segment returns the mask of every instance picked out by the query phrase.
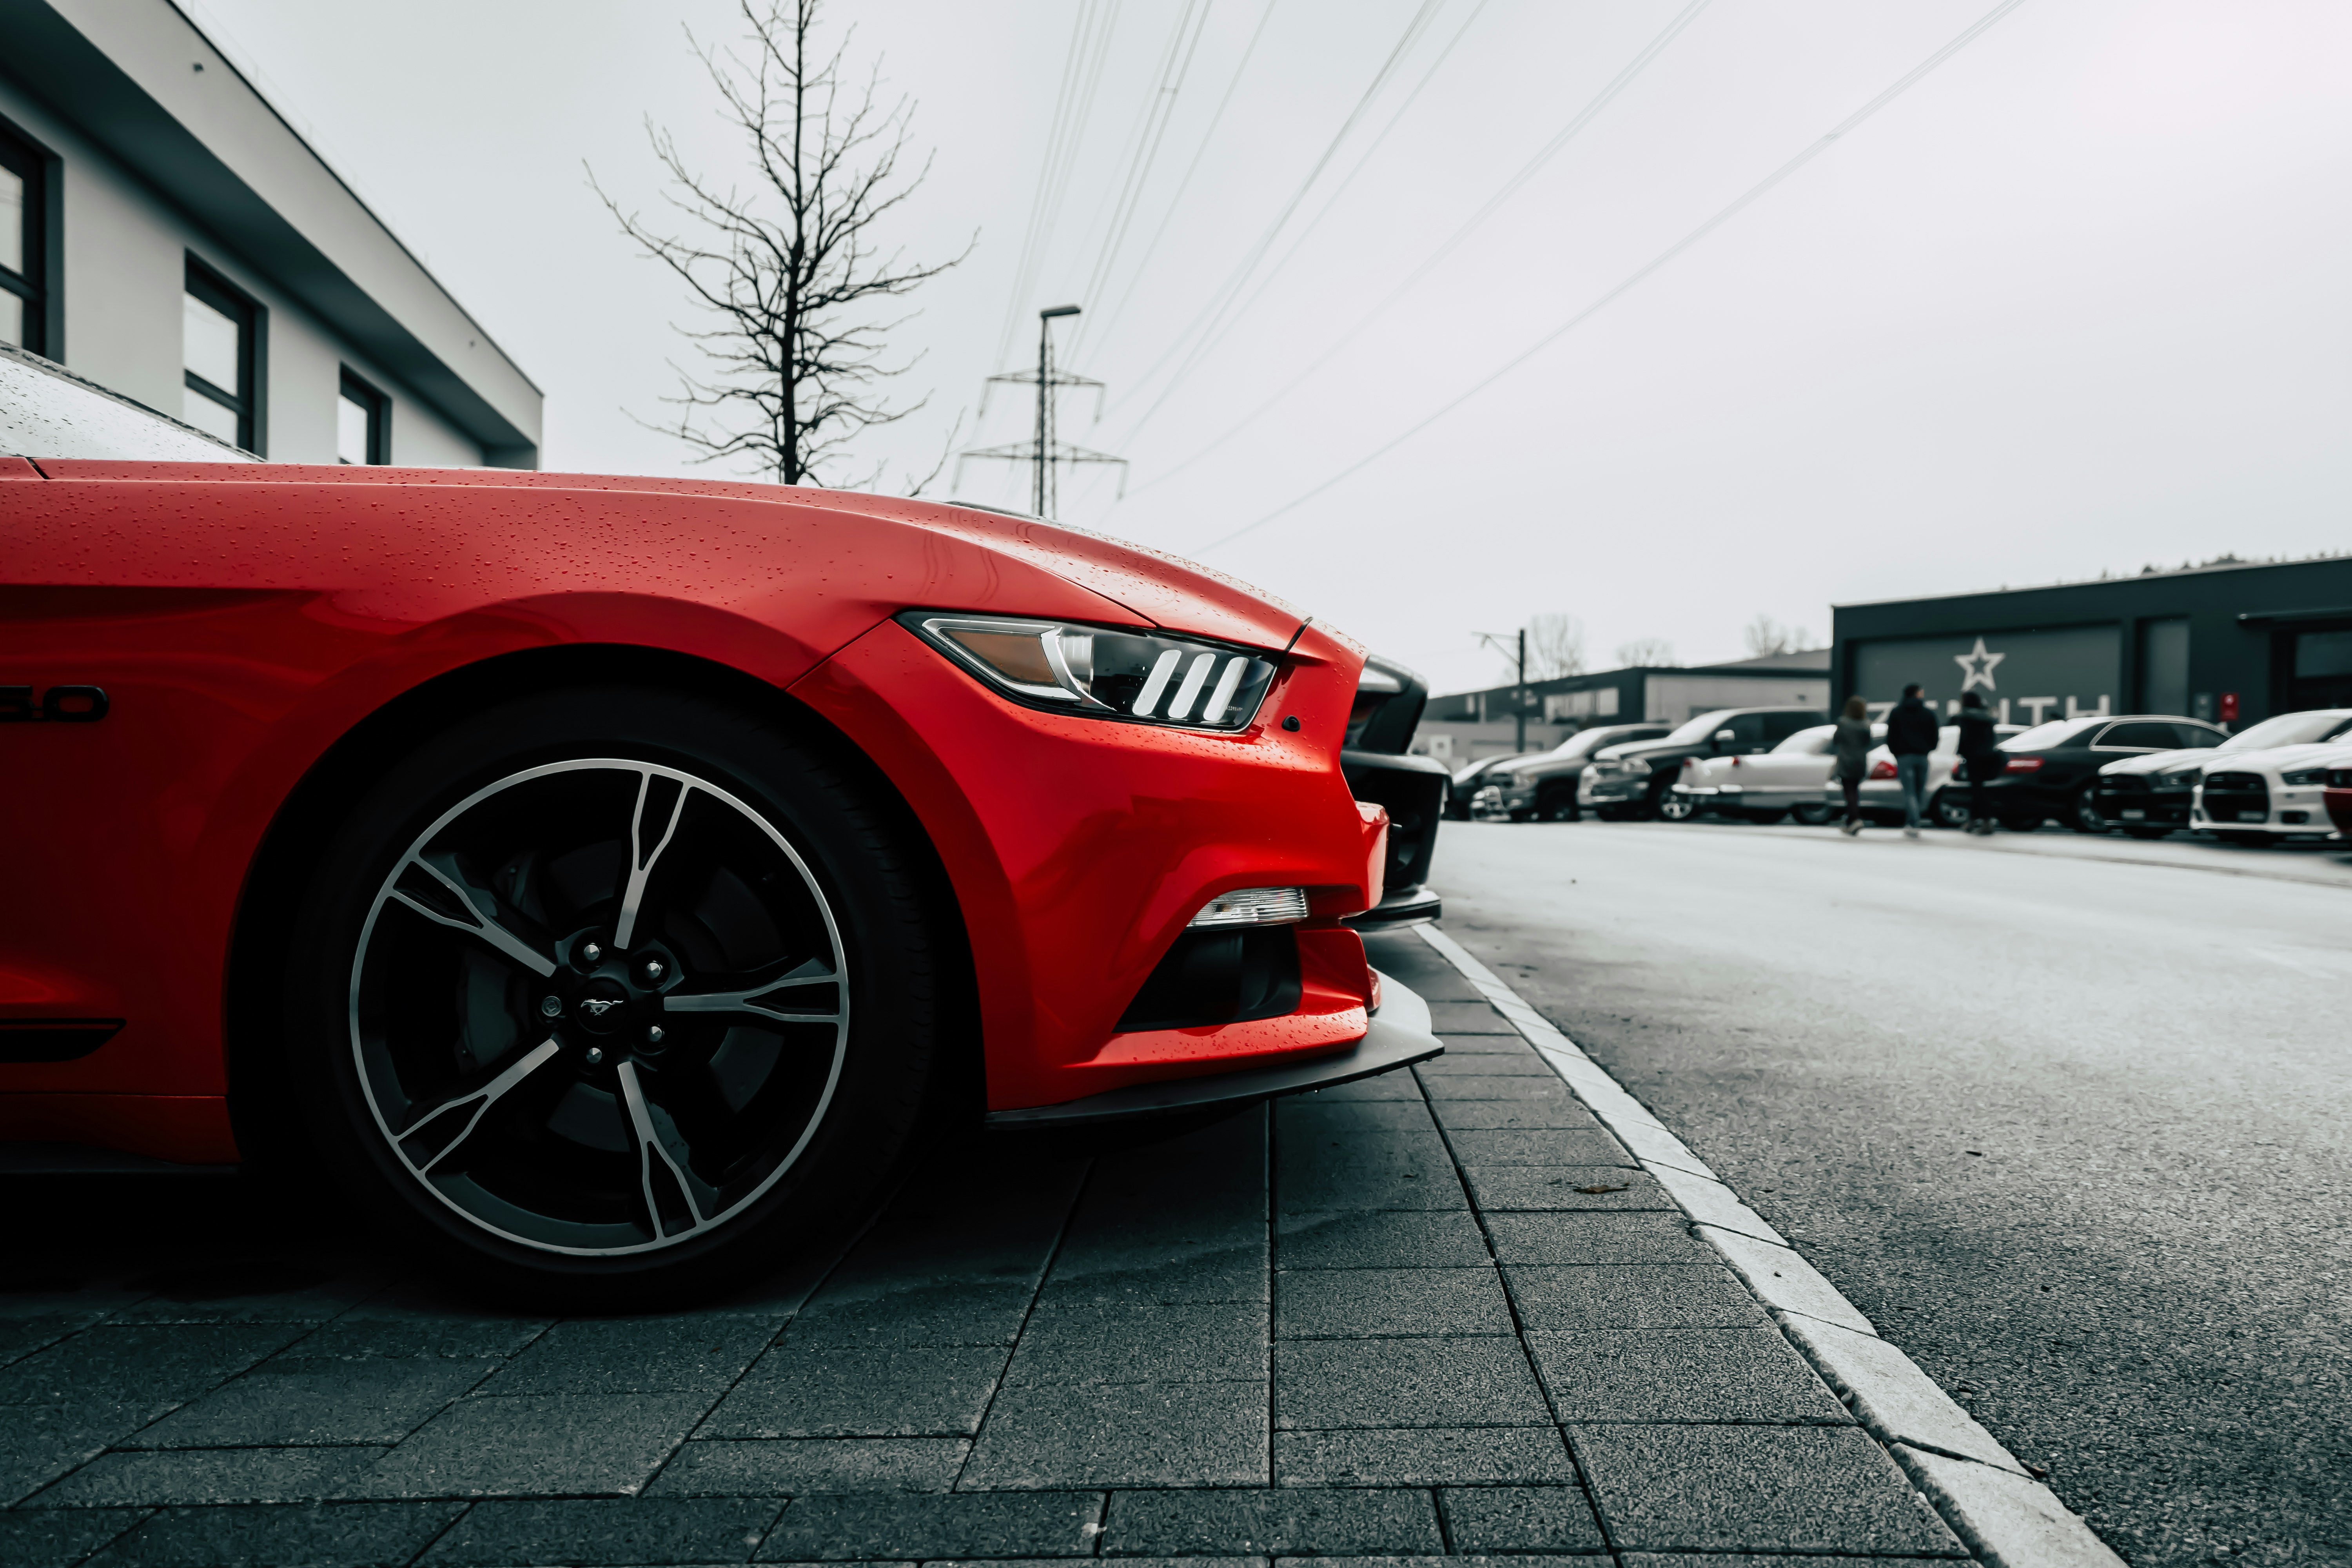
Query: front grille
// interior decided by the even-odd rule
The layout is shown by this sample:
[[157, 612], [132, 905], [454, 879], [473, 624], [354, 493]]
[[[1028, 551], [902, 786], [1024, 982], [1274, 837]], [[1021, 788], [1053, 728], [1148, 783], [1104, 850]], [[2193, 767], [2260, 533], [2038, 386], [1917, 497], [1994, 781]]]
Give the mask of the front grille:
[[2116, 794], [2144, 794], [2149, 792], [2150, 784], [2144, 776], [2133, 774], [2109, 775], [2102, 780], [2100, 787], [2105, 791]]
[[2268, 820], [2270, 806], [2267, 786], [2261, 775], [2249, 773], [2230, 772], [2209, 774], [2204, 782], [2203, 806], [2208, 821], [2214, 824]]

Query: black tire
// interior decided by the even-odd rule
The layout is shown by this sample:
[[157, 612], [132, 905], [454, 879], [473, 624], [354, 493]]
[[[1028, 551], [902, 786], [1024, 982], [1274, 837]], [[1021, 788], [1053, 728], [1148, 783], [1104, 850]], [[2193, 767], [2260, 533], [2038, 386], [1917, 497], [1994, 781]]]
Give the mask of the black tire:
[[1653, 792], [1652, 814], [1658, 819], [1670, 822], [1684, 822], [1696, 819], [1701, 813], [1695, 797], [1677, 795], [1667, 789], [1663, 788]]
[[1536, 814], [1529, 809], [1515, 809], [1507, 812], [1507, 819], [1514, 824], [1523, 824], [1532, 819]]
[[2104, 835], [2113, 831], [2113, 826], [2097, 809], [2093, 791], [2087, 786], [2075, 793], [2067, 814], [2067, 826], [2076, 832], [2091, 835]]
[[1656, 820], [1684, 820], [1696, 813], [1685, 810], [1679, 817], [1668, 816], [1668, 805], [1674, 799], [1671, 791], [1671, 776], [1656, 776], [1647, 787], [1640, 811], [1648, 817]]
[[2020, 833], [2031, 833], [2038, 830], [2044, 819], [2038, 816], [2009, 815], [1999, 818], [2000, 826], [2006, 830]]
[[1797, 805], [1791, 809], [1796, 821], [1801, 825], [1818, 826], [1829, 823], [1837, 813], [1836, 809], [1825, 804], [1816, 805], [1808, 804]]
[[1556, 785], [1539, 787], [1536, 813], [1538, 820], [1552, 822], [1579, 820], [1580, 813], [1573, 785]]
[[1948, 787], [1937, 791], [1930, 800], [1928, 815], [1933, 823], [1948, 829], [1961, 829], [1966, 827], [1970, 818], [1969, 807], [1966, 801]]
[[2174, 830], [2168, 827], [2147, 826], [2126, 826], [2122, 830], [2126, 836], [2137, 840], [2156, 840], [2169, 837]]
[[928, 909], [914, 853], [836, 738], [792, 734], [713, 701], [646, 686], [572, 689], [520, 700], [460, 722], [413, 748], [360, 799], [320, 858], [293, 927], [285, 1036], [296, 1104], [320, 1155], [348, 1195], [444, 1268], [496, 1296], [575, 1310], [633, 1309], [688, 1299], [826, 1245], [867, 1215], [903, 1168], [940, 1053], [944, 911]]
[[1775, 826], [1785, 820], [1790, 814], [1786, 809], [1775, 810], [1752, 810], [1745, 814], [1747, 820], [1758, 826]]

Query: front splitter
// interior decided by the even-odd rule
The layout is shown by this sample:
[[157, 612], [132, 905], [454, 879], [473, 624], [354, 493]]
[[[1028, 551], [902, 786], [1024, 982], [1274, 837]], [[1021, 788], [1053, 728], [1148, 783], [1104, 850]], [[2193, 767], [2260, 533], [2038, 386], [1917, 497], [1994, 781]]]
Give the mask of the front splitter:
[[1347, 1050], [1295, 1063], [1129, 1087], [1056, 1105], [989, 1112], [984, 1124], [992, 1131], [1041, 1130], [1097, 1125], [1192, 1110], [1242, 1108], [1260, 1100], [1324, 1089], [1393, 1070], [1442, 1055], [1444, 1047], [1432, 1035], [1429, 1006], [1420, 996], [1391, 976], [1381, 974], [1381, 1005], [1364, 1037]]

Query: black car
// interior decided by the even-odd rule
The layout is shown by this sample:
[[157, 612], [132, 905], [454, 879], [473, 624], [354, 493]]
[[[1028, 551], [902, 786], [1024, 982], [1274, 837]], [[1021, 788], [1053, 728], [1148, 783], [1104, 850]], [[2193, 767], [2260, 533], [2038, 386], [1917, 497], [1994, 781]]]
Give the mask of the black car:
[[2352, 738], [2352, 710], [2328, 708], [2278, 715], [2216, 743], [2200, 731], [2190, 748], [2127, 757], [2099, 768], [2092, 798], [2098, 816], [2134, 837], [2156, 838], [2189, 826], [2196, 787], [2207, 768], [2221, 765], [2221, 754]]
[[1696, 715], [1661, 739], [1605, 747], [1583, 770], [1579, 780], [1578, 805], [1610, 821], [1638, 816], [1658, 816], [1685, 758], [1763, 753], [1799, 731], [1829, 721], [1820, 710], [1792, 707], [1718, 710]]
[[2101, 716], [2052, 720], [2000, 742], [2006, 769], [1986, 784], [1988, 813], [2011, 831], [2031, 831], [2053, 817], [2083, 833], [2106, 833], [2118, 824], [2105, 816], [2096, 795], [2100, 771], [2105, 765], [2133, 757], [2220, 746], [2228, 731], [2197, 720], [2169, 715]]
[[1348, 918], [1348, 923], [1362, 931], [1401, 928], [1434, 920], [1442, 911], [1440, 897], [1427, 886], [1438, 830], [1446, 803], [1449, 773], [1441, 760], [1407, 752], [1427, 702], [1427, 686], [1418, 675], [1402, 665], [1374, 655], [1363, 668], [1343, 741], [1341, 770], [1356, 800], [1381, 805], [1389, 814], [1383, 898], [1373, 909]]
[[1577, 798], [1578, 782], [1586, 764], [1602, 749], [1625, 743], [1664, 739], [1673, 727], [1664, 723], [1605, 725], [1580, 731], [1550, 751], [1501, 761], [1489, 765], [1476, 779], [1472, 810], [1505, 813], [1512, 822], [1576, 820], [1580, 815]]

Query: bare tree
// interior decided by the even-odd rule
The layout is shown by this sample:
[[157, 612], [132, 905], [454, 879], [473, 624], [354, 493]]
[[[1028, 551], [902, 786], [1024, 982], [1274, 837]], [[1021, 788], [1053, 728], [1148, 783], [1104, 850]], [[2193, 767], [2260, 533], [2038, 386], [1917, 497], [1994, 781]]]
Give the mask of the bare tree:
[[1667, 667], [1673, 663], [1674, 654], [1671, 643], [1665, 639], [1654, 637], [1642, 637], [1621, 645], [1614, 652], [1619, 664], [1626, 668]]
[[1528, 679], [1542, 679], [1582, 674], [1586, 669], [1582, 623], [1571, 615], [1555, 612], [1536, 615], [1527, 624]]
[[813, 481], [866, 431], [906, 418], [929, 400], [894, 408], [877, 384], [909, 369], [915, 361], [886, 363], [885, 340], [907, 317], [881, 321], [875, 308], [956, 266], [970, 251], [937, 265], [913, 265], [877, 246], [877, 226], [917, 192], [930, 164], [905, 174], [911, 107], [905, 98], [886, 108], [877, 103], [878, 62], [861, 88], [844, 82], [849, 32], [829, 56], [811, 60], [820, 0], [738, 0], [750, 33], [742, 50], [704, 47], [688, 34], [717, 91], [723, 118], [746, 134], [759, 181], [749, 194], [688, 170], [668, 131], [646, 124], [655, 156], [669, 178], [664, 196], [695, 237], [662, 233], [589, 181], [629, 237], [674, 271], [714, 322], [703, 331], [680, 330], [708, 362], [701, 377], [681, 369], [675, 422], [646, 423], [700, 449], [699, 462], [748, 457], [782, 483]]
[[1801, 626], [1783, 626], [1768, 614], [1759, 613], [1744, 630], [1743, 635], [1750, 657], [1765, 657], [1804, 651], [1811, 646], [1810, 632]]

